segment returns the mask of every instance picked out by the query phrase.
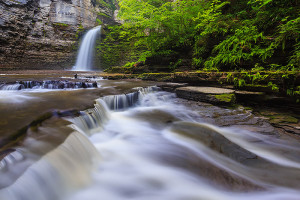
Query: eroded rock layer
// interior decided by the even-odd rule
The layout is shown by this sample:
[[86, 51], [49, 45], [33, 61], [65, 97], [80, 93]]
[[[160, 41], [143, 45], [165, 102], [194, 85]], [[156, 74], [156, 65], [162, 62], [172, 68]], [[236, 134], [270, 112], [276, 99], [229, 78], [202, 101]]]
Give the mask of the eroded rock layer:
[[75, 60], [78, 37], [80, 37], [80, 31], [93, 27], [97, 24], [95, 20], [101, 16], [113, 16], [113, 9], [96, 0], [2, 0], [0, 3], [0, 69], [64, 69], [71, 68]]

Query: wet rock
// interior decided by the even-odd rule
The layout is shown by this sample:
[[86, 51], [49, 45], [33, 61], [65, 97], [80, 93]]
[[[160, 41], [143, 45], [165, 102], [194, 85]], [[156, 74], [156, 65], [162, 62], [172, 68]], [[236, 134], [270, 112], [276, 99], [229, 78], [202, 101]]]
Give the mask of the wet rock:
[[83, 82], [82, 84], [82, 88], [87, 88], [89, 86], [87, 84]]
[[248, 151], [233, 143], [226, 138], [222, 135], [216, 130], [215, 130], [211, 127], [205, 124], [186, 122], [176, 122], [172, 125], [171, 130], [176, 133], [177, 133], [186, 137], [188, 137], [200, 142], [211, 149], [241, 163], [245, 162], [248, 159], [256, 159], [257, 157], [256, 155]]
[[189, 85], [186, 83], [165, 83], [165, 84], [158, 86], [160, 87], [164, 90], [170, 92], [174, 92], [177, 88], [181, 87], [185, 87]]
[[92, 86], [96, 88], [98, 87], [98, 86], [97, 82], [93, 82]]
[[65, 88], [65, 84], [61, 82], [59, 83], [58, 84], [58, 89], [64, 89]]
[[178, 97], [187, 99], [192, 100], [205, 102], [214, 104], [219, 105], [229, 105], [234, 103], [235, 101], [235, 97], [234, 93], [235, 91], [230, 89], [211, 87], [200, 87], [190, 86], [188, 87], [180, 87], [175, 90], [176, 93]]
[[292, 134], [296, 136], [300, 136], [300, 119], [299, 115], [293, 114], [295, 113], [284, 112], [276, 110], [272, 110], [268, 109], [266, 110], [260, 110], [260, 112], [258, 114], [262, 116], [263, 118], [267, 120], [275, 127], [276, 127], [285, 132], [288, 133]]

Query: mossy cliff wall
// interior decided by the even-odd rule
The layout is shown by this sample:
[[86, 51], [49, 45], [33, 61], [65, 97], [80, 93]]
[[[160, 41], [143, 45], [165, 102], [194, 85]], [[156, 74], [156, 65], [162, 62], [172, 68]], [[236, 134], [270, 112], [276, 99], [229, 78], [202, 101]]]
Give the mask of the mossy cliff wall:
[[76, 46], [83, 30], [88, 29], [97, 25], [96, 18], [100, 19], [103, 14], [109, 19], [113, 17], [114, 13], [111, 0], [21, 0], [0, 0], [0, 69], [4, 70], [23, 69], [66, 69], [71, 68], [75, 61], [76, 53]]

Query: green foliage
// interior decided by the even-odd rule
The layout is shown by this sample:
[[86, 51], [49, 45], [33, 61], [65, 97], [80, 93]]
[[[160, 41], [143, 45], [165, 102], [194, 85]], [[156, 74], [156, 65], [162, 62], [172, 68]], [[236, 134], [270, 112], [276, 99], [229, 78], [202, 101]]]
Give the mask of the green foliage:
[[119, 1], [120, 9], [119, 15], [125, 22], [124, 26], [129, 27], [134, 27], [137, 31], [137, 37], [140, 38], [136, 41], [136, 45], [145, 45], [152, 54], [152, 55], [159, 54], [167, 50], [173, 50], [177, 48], [190, 47], [193, 42], [193, 34], [195, 23], [192, 19], [197, 16], [198, 10], [203, 3], [194, 0], [188, 1], [182, 1], [170, 2], [166, 0], [154, 1], [149, 0], [143, 1], [128, 0], [126, 1]]
[[290, 58], [288, 67], [290, 67], [295, 70], [296, 69], [298, 68], [299, 71], [300, 66], [299, 68], [300, 64], [300, 44], [299, 40], [295, 46], [294, 46], [295, 48], [293, 52], [293, 54]]
[[133, 35], [132, 46], [137, 48], [144, 47], [138, 56], [140, 61], [145, 61], [147, 56], [163, 55], [167, 52], [177, 53], [179, 55], [188, 54], [194, 67], [201, 68], [206, 71], [230, 70], [239, 69], [252, 69], [255, 64], [259, 66], [265, 66], [265, 68], [256, 68], [255, 71], [272, 69], [276, 66], [276, 70], [282, 68], [300, 70], [300, 55], [299, 32], [300, 27], [299, 8], [297, 1], [273, 0], [243, 0], [239, 1], [227, 0], [210, 0], [206, 1], [192, 0], [171, 1], [167, 0], [119, 0], [119, 4], [120, 8], [119, 17], [124, 21], [123, 28], [128, 29], [134, 29]]
[[256, 64], [254, 68], [251, 69], [251, 72], [256, 72], [263, 71], [266, 69], [258, 64]]
[[265, 48], [263, 44], [265, 39], [265, 38], [261, 32], [260, 34], [255, 26], [243, 26], [238, 29], [236, 29], [233, 35], [226, 37], [226, 39], [219, 43], [213, 50], [214, 56], [209, 58], [209, 60], [203, 65], [207, 68], [218, 67], [222, 65], [233, 66], [237, 66], [244, 62], [251, 61], [255, 58], [259, 58], [263, 61], [272, 56], [274, 51], [272, 47]]
[[129, 62], [127, 63], [122, 67], [127, 68], [134, 67], [132, 66], [136, 63], [134, 62]]
[[238, 87], [242, 87], [246, 85], [246, 81], [244, 79], [240, 78], [236, 78], [238, 77], [234, 78], [234, 80], [233, 81], [235, 86]]
[[138, 62], [145, 62], [147, 57], [151, 57], [152, 55], [151, 51], [145, 51], [139, 55], [139, 59]]
[[201, 57], [197, 58], [194, 57], [192, 60], [192, 65], [198, 68], [200, 67], [203, 62], [202, 58]]
[[102, 7], [112, 9], [110, 10], [115, 10], [116, 8], [115, 4], [113, 3], [116, 1], [112, 0], [113, 1], [109, 0], [96, 0], [96, 3]]
[[78, 28], [76, 32], [76, 36], [75, 34], [76, 39], [78, 39], [80, 34], [84, 31], [84, 29], [82, 25], [83, 24], [79, 24]]
[[270, 83], [269, 81], [268, 86], [271, 87], [273, 91], [278, 92], [279, 92], [279, 88], [275, 83], [274, 85], [271, 81]]
[[109, 18], [109, 17], [111, 17], [106, 14], [101, 12], [98, 12], [97, 15], [100, 16], [101, 16]]
[[227, 82], [231, 83], [233, 81], [233, 77], [232, 73], [228, 73], [226, 77]]
[[[243, 72], [236, 74], [228, 73], [226, 78], [227, 82], [232, 83], [237, 87], [242, 87], [248, 84], [254, 85], [261, 84], [267, 81], [269, 76], [268, 74], [261, 74], [260, 72], [256, 71], [254, 72]], [[277, 85], [273, 84], [272, 83], [272, 82], [267, 83], [272, 87], [272, 89], [276, 90]]]
[[132, 28], [125, 28], [124, 26], [120, 26], [116, 25], [117, 26], [109, 26], [104, 29], [105, 37], [101, 39], [101, 41], [97, 43], [96, 47], [97, 49], [97, 54], [100, 59], [101, 67], [104, 69], [113, 66], [122, 66], [129, 62], [137, 61], [141, 53], [145, 51], [142, 47], [136, 46], [134, 44], [136, 31]]
[[182, 64], [182, 59], [177, 60], [175, 63], [173, 63], [171, 61], [169, 68], [173, 71], [177, 68]]
[[100, 19], [96, 19], [96, 23], [99, 25], [102, 25], [103, 23]]

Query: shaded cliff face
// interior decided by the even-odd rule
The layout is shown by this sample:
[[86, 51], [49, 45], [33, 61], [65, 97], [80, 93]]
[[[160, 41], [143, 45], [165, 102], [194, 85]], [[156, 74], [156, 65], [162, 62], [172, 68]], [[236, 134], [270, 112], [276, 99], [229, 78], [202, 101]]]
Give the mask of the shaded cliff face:
[[102, 4], [97, 0], [0, 0], [0, 69], [7, 69], [5, 70], [15, 69], [70, 69], [75, 62], [77, 41], [80, 31], [96, 26], [96, 19], [104, 15], [109, 17], [113, 17], [113, 9]]

